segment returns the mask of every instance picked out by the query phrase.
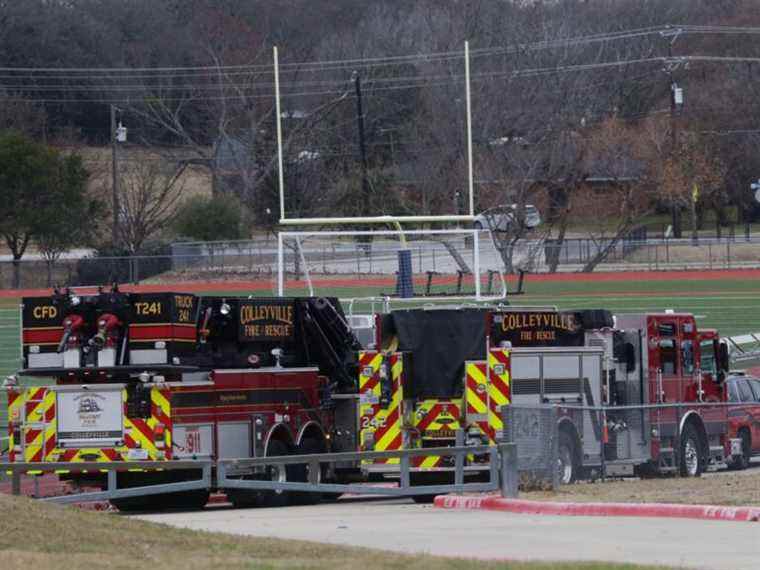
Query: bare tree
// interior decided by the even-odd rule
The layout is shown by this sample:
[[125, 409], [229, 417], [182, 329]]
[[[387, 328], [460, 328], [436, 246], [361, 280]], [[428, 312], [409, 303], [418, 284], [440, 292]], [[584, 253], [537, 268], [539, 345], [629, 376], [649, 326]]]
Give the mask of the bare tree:
[[623, 238], [627, 235], [647, 216], [653, 213], [661, 196], [657, 179], [659, 157], [656, 151], [658, 130], [650, 125], [635, 128], [618, 119], [613, 118], [605, 121], [589, 137], [589, 156], [606, 174], [606, 182], [599, 190], [586, 185], [572, 197], [574, 219], [583, 223], [588, 228], [590, 237], [595, 246], [595, 252], [582, 268], [582, 272], [591, 272], [613, 252]]
[[119, 215], [120, 219], [121, 241], [132, 254], [139, 252], [146, 241], [154, 237], [172, 224], [185, 188], [181, 177], [187, 168], [187, 161], [176, 164], [168, 163], [157, 157], [147, 157], [143, 160], [138, 161], [122, 174], [120, 185], [121, 194]]

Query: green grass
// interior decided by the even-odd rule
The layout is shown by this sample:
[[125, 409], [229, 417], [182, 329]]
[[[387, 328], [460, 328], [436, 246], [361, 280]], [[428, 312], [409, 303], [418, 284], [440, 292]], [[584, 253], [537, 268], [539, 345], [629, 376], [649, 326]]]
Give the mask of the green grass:
[[[0, 385], [7, 376], [16, 372], [20, 364], [20, 338], [18, 300], [0, 299]], [[0, 389], [0, 438], [7, 436], [7, 410], [5, 389]], [[4, 450], [7, 445], [6, 441], [0, 439], [0, 450]]]

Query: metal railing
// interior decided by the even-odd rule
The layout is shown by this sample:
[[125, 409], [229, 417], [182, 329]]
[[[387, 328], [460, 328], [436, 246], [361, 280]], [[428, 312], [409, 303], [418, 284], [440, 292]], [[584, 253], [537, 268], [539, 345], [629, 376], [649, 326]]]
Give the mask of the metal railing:
[[[107, 489], [103, 491], [87, 492], [41, 498], [44, 501], [64, 504], [90, 502], [178, 492], [200, 489], [208, 489], [212, 487], [212, 470], [213, 462], [209, 460], [187, 460], [183, 461], [150, 461], [128, 462], [85, 462], [77, 463], [65, 462], [33, 463], [17, 462], [0, 464], [0, 471], [10, 472], [13, 496], [21, 493], [21, 476], [28, 474], [64, 472], [71, 473], [94, 473], [107, 472]], [[118, 473], [132, 470], [201, 470], [201, 477], [195, 480], [122, 488], [118, 487]]]
[[[308, 455], [220, 460], [217, 464], [217, 480], [219, 488], [235, 488], [257, 490], [272, 490], [329, 493], [354, 493], [397, 496], [495, 491], [501, 488], [500, 473], [505, 473], [514, 467], [514, 446], [510, 444], [501, 444], [496, 446], [468, 446], [416, 449], [376, 452], [348, 452]], [[321, 472], [321, 465], [327, 463], [362, 461], [399, 458], [399, 487], [371, 487], [361, 484], [320, 483], [317, 478]], [[450, 484], [430, 485], [412, 485], [410, 476], [413, 470], [410, 459], [414, 457], [427, 457], [432, 456], [454, 456], [454, 482]], [[258, 467], [283, 466], [296, 464], [309, 464], [309, 476], [312, 480], [304, 482], [284, 482], [244, 479], [240, 473]], [[473, 470], [465, 465], [465, 457], [470, 454], [489, 454], [488, 478], [486, 482], [465, 482], [466, 473]]]
[[[203, 489], [240, 489], [318, 493], [353, 493], [397, 497], [434, 494], [501, 491], [503, 496], [516, 497], [518, 489], [516, 445], [505, 443], [495, 446], [467, 446], [402, 450], [383, 452], [350, 452], [217, 460], [188, 460], [123, 462], [47, 463], [0, 463], [0, 471], [9, 472], [12, 480], [12, 494], [21, 494], [21, 476], [58, 472], [77, 473], [84, 472], [107, 473], [107, 488], [101, 491], [77, 493], [46, 498], [42, 500], [58, 503], [77, 503], [119, 499]], [[319, 475], [323, 464], [350, 461], [356, 462], [391, 458], [399, 458], [399, 483], [397, 487], [379, 487], [354, 483], [342, 484], [321, 482]], [[411, 457], [454, 456], [453, 484], [417, 485], [412, 483], [410, 474], [415, 470], [411, 465]], [[118, 488], [118, 473], [131, 470], [201, 470], [201, 477], [195, 480], [122, 488]], [[256, 468], [281, 467], [298, 464], [308, 465], [309, 481], [275, 481], [243, 478]], [[487, 481], [466, 482], [468, 474], [484, 472], [480, 467], [476, 470], [465, 465], [468, 454], [489, 454]]]

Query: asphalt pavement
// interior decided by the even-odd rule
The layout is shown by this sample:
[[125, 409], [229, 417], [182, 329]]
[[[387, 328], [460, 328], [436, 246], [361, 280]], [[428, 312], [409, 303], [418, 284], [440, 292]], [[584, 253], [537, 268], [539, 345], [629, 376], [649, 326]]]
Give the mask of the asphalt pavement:
[[755, 570], [760, 567], [760, 523], [734, 522], [657, 518], [536, 516], [484, 511], [444, 510], [412, 503], [408, 500], [343, 501], [315, 506], [266, 509], [208, 508], [203, 511], [138, 515], [141, 519], [194, 529], [264, 537], [272, 537], [376, 548], [398, 552], [485, 559], [561, 561], [607, 561], [625, 563], [660, 564], [678, 567], [723, 570]]

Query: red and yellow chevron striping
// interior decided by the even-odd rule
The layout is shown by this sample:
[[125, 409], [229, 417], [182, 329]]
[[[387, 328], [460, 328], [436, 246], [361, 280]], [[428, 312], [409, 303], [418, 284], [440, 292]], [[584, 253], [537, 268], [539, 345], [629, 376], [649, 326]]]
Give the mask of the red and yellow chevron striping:
[[494, 441], [495, 435], [489, 424], [489, 396], [488, 373], [487, 367], [485, 362], [475, 361], [477, 362], [466, 362], [465, 369], [465, 388], [466, 410], [468, 424], [477, 426], [488, 438], [490, 444]]
[[494, 444], [501, 438], [503, 431], [503, 424], [501, 411], [502, 407], [509, 404], [511, 400], [510, 381], [510, 354], [509, 349], [490, 349], [488, 356], [488, 362], [476, 361], [467, 362], [465, 366], [465, 389], [466, 409], [468, 425], [478, 427], [488, 438], [489, 444]]
[[489, 351], [488, 365], [489, 379], [488, 392], [489, 400], [488, 423], [494, 434], [494, 440], [501, 440], [504, 427], [502, 417], [502, 407], [511, 404], [511, 366], [510, 349], [494, 348]]
[[[359, 410], [361, 450], [387, 451], [401, 449], [403, 441], [402, 432], [403, 408], [403, 390], [402, 386], [403, 360], [401, 353], [383, 353], [376, 351], [361, 352], [359, 358], [360, 366], [359, 387], [360, 405]], [[384, 402], [382, 370], [384, 360], [390, 368], [390, 391], [386, 396], [388, 402]], [[398, 464], [398, 458], [367, 461], [363, 463], [386, 464]]]
[[[428, 399], [416, 404], [413, 425], [420, 437], [419, 442], [428, 441], [433, 445], [437, 440], [442, 446], [444, 441], [450, 441], [456, 437], [456, 430], [461, 429], [462, 407], [462, 400], [444, 399]], [[442, 456], [428, 456], [426, 457], [417, 457], [412, 460], [412, 466], [423, 469], [429, 469], [440, 467], [443, 461]]]

